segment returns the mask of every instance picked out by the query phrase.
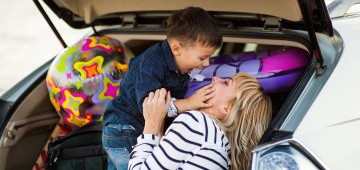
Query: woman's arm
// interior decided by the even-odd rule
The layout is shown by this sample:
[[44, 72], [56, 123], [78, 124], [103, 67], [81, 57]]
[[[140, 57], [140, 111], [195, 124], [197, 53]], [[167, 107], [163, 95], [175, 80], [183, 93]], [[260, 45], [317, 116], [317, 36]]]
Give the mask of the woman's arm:
[[169, 90], [168, 92], [163, 88], [156, 90], [154, 94], [154, 92], [150, 92], [148, 97], [145, 98], [143, 104], [143, 115], [145, 120], [145, 124], [143, 132], [143, 134], [153, 134], [161, 137], [163, 134], [163, 130], [164, 120], [170, 104], [171, 98], [170, 99], [170, 94]]
[[203, 136], [203, 132], [199, 131], [200, 127], [198, 119], [189, 113], [183, 114], [177, 118], [169, 128], [166, 134], [160, 142], [159, 141], [163, 122], [165, 115], [170, 103], [170, 94], [164, 89], [155, 91], [155, 93], [151, 92], [148, 97], [145, 98], [143, 104], [145, 124], [143, 135], [139, 136], [137, 140], [138, 144], [133, 149], [132, 153], [130, 154], [129, 169], [140, 169], [145, 167], [148, 169], [175, 169], [185, 162], [186, 158], [190, 157], [194, 155], [194, 151], [198, 151], [202, 144]]
[[192, 157], [196, 151], [198, 151], [202, 145], [203, 137], [203, 132], [199, 131], [199, 122], [196, 117], [190, 115], [190, 113], [184, 113], [177, 117], [174, 122], [169, 128], [166, 135], [162, 139], [159, 143], [159, 137], [149, 134], [144, 134], [138, 137], [138, 143], [133, 149], [130, 155], [129, 169], [141, 169], [146, 167], [148, 169], [176, 169], [188, 159], [186, 158]]

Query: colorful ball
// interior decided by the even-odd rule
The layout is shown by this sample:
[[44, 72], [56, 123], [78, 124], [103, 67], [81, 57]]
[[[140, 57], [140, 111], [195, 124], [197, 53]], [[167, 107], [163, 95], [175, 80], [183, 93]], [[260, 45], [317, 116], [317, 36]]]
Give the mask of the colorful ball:
[[128, 67], [129, 60], [134, 56], [131, 52], [125, 45], [114, 39], [107, 37], [94, 36], [87, 38], [81, 40], [74, 45], [67, 48], [54, 59], [48, 71], [46, 82], [48, 89], [51, 102], [60, 116], [64, 121], [68, 125], [75, 129], [96, 122], [102, 121], [105, 109], [109, 101], [116, 97], [119, 93], [120, 82]]

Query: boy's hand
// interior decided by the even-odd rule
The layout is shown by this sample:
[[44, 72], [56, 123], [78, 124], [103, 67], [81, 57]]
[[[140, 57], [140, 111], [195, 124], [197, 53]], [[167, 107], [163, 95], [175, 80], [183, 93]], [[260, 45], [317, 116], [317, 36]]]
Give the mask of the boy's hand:
[[214, 89], [212, 84], [210, 82], [210, 84], [205, 86], [198, 90], [191, 96], [186, 99], [188, 104], [188, 110], [198, 109], [203, 108], [210, 107], [214, 104], [210, 103], [204, 103], [208, 100], [213, 97], [214, 97], [215, 94], [213, 93], [215, 89]]
[[169, 90], [168, 92], [163, 88], [155, 91], [155, 94], [154, 92], [150, 92], [148, 97], [145, 98], [143, 104], [143, 113], [145, 121], [145, 125], [143, 133], [152, 134], [159, 135], [157, 136], [162, 136], [161, 131], [162, 133], [163, 123], [164, 119], [167, 113], [170, 103], [171, 99]]

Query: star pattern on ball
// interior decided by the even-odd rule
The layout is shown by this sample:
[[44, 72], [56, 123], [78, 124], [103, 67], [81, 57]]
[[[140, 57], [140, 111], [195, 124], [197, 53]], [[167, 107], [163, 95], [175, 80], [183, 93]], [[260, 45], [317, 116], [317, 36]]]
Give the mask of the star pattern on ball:
[[122, 71], [123, 72], [127, 72], [128, 68], [128, 64], [121, 64], [120, 62], [116, 61], [114, 61], [114, 64], [117, 69]]
[[74, 46], [73, 47], [69, 47], [64, 54], [61, 55], [58, 60], [58, 64], [55, 65], [57, 70], [60, 72], [60, 73], [65, 71], [66, 64], [66, 60], [67, 58], [72, 56], [71, 54], [75, 53], [77, 51], [78, 47]]
[[62, 91], [62, 97], [60, 101], [61, 106], [70, 113], [76, 116], [79, 116], [79, 108], [80, 104], [84, 102], [86, 98], [87, 97], [83, 94], [73, 94], [67, 89], [66, 89]]
[[62, 90], [56, 86], [55, 85], [51, 77], [49, 76], [46, 77], [46, 82], [47, 86], [51, 91], [53, 94], [56, 94], [60, 92]]
[[75, 85], [76, 88], [79, 89], [82, 87], [83, 87], [83, 83], [79, 82], [76, 82]]
[[111, 76], [107, 74], [106, 75], [100, 82], [102, 82], [98, 91], [93, 95], [92, 100], [95, 104], [96, 103], [108, 102], [114, 98], [119, 94], [120, 80], [115, 80], [109, 77]]
[[84, 54], [81, 54], [81, 58], [84, 59], [86, 59], [90, 56], [86, 53], [82, 53]]
[[103, 74], [102, 65], [104, 60], [103, 57], [99, 56], [97, 56], [92, 59], [92, 60], [85, 62], [76, 62], [74, 65], [74, 69], [78, 71], [81, 75], [81, 79], [84, 80], [85, 80], [88, 78], [94, 77], [100, 74]]
[[60, 110], [60, 105], [56, 99], [55, 98], [54, 94], [52, 93], [49, 94], [50, 98], [50, 101], [54, 107], [57, 112], [61, 111]]
[[82, 50], [85, 51], [90, 50], [92, 48], [99, 48], [108, 53], [110, 53], [112, 51], [111, 47], [109, 43], [109, 38], [105, 37], [100, 38], [96, 39], [95, 37], [91, 37], [87, 39], [86, 38], [86, 43], [83, 45]]
[[68, 117], [64, 117], [65, 121], [66, 119], [68, 123], [69, 121], [70, 123], [75, 125], [79, 127], [82, 127], [91, 122], [91, 119], [88, 119], [88, 117], [84, 118], [80, 117], [70, 114]]
[[72, 77], [72, 73], [67, 73], [66, 75], [67, 79], [71, 79]]

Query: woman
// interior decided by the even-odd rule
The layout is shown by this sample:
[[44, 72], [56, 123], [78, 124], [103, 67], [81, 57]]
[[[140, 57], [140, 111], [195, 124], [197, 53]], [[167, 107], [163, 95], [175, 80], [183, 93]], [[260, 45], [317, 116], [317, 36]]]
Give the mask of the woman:
[[138, 143], [130, 154], [129, 169], [211, 169], [248, 169], [250, 165], [251, 154], [251, 150], [257, 143], [271, 120], [271, 101], [269, 97], [265, 95], [261, 86], [255, 78], [245, 73], [238, 73], [230, 79], [221, 79], [215, 76], [212, 81], [215, 96], [206, 102], [211, 103], [211, 107], [195, 111], [191, 111], [180, 114], [174, 121], [160, 141], [161, 136], [163, 135], [161, 131], [165, 115], [170, 102], [170, 93], [162, 89], [150, 94], [144, 101], [143, 105], [145, 122], [145, 127], [142, 135], [138, 137]]

